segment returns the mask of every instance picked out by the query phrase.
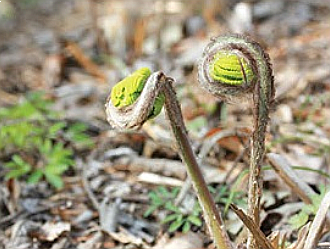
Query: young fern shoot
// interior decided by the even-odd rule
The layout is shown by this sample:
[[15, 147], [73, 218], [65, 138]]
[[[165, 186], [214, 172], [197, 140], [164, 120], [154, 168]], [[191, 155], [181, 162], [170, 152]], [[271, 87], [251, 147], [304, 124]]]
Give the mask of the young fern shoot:
[[106, 104], [106, 112], [108, 121], [113, 127], [121, 129], [136, 129], [141, 127], [145, 121], [158, 114], [165, 100], [165, 107], [177, 145], [180, 150], [182, 158], [186, 165], [188, 174], [191, 179], [201, 206], [203, 210], [204, 218], [211, 234], [213, 236], [215, 245], [219, 249], [232, 249], [232, 245], [226, 232], [221, 216], [215, 205], [202, 174], [193, 151], [190, 145], [185, 125], [182, 116], [181, 109], [176, 97], [176, 94], [172, 85], [173, 79], [165, 76], [163, 72], [157, 72], [145, 77], [149, 70], [144, 68], [137, 71], [120, 82], [113, 88]]
[[[245, 36], [235, 35], [230, 35], [226, 36], [222, 36], [212, 39], [204, 51], [203, 57], [200, 62], [198, 71], [199, 75], [199, 80], [202, 86], [216, 96], [222, 99], [240, 98], [250, 94], [253, 98], [253, 131], [251, 145], [251, 150], [248, 198], [248, 214], [257, 225], [259, 225], [259, 214], [260, 202], [262, 191], [262, 179], [260, 172], [265, 149], [265, 135], [269, 117], [269, 109], [275, 94], [274, 81], [269, 57], [257, 42], [251, 40]], [[259, 248], [250, 232], [248, 239], [248, 248]]]

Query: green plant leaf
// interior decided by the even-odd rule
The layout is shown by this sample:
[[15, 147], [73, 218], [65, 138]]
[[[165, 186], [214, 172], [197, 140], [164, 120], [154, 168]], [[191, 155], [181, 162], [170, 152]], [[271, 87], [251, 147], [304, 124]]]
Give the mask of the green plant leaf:
[[18, 155], [14, 155], [12, 158], [12, 160], [15, 164], [16, 162], [16, 165], [24, 167], [26, 164], [24, 160], [19, 156]]
[[196, 202], [193, 208], [192, 215], [195, 216], [199, 216], [202, 210], [198, 202]]
[[171, 211], [180, 213], [180, 209], [177, 207], [171, 202], [166, 202], [165, 207], [167, 209]]
[[13, 169], [5, 175], [5, 179], [7, 180], [10, 179], [15, 179], [20, 177], [26, 174], [27, 172], [21, 169]]
[[174, 187], [171, 192], [172, 194], [172, 198], [176, 198], [180, 191], [180, 187]]
[[47, 172], [49, 174], [56, 175], [60, 175], [66, 171], [69, 167], [69, 165], [65, 164], [47, 164], [44, 168], [45, 172]]
[[222, 84], [235, 85], [241, 85], [245, 83], [245, 81], [250, 82], [254, 78], [252, 67], [248, 64], [246, 60], [235, 53], [219, 52], [213, 56], [214, 57], [209, 69], [210, 75], [213, 79], [222, 83]]
[[[10, 107], [0, 108], [0, 121], [5, 120], [6, 124], [1, 127], [0, 132], [0, 148], [1, 152], [12, 151], [22, 151], [23, 154], [34, 154], [41, 158], [40, 162], [43, 163], [38, 168], [25, 162], [22, 158], [17, 155], [13, 156], [10, 162], [6, 163], [5, 167], [9, 169], [6, 175], [6, 179], [13, 178], [17, 178], [24, 175], [30, 174], [27, 179], [28, 183], [37, 183], [42, 177], [44, 173], [47, 180], [55, 187], [60, 188], [63, 184], [61, 178], [62, 173], [70, 166], [74, 164], [73, 157], [73, 151], [69, 148], [65, 148], [63, 144], [56, 141], [56, 134], [62, 129], [65, 136], [66, 121], [58, 121], [53, 124], [49, 121], [58, 116], [58, 113], [51, 110], [52, 104], [52, 100], [46, 99], [44, 94], [40, 92], [33, 92], [26, 95], [23, 101]], [[84, 132], [87, 126], [80, 124], [75, 124], [72, 129], [74, 139], [81, 141], [87, 141], [88, 137]]]
[[186, 232], [190, 231], [191, 227], [191, 223], [187, 221], [186, 221], [183, 226], [182, 231], [184, 233], [188, 233]]
[[125, 107], [130, 105], [134, 103], [142, 91], [145, 83], [151, 74], [151, 73], [150, 69], [146, 68], [141, 68], [125, 78], [121, 81], [116, 84], [112, 89], [111, 94], [111, 100], [114, 106], [118, 108]]
[[171, 196], [171, 193], [163, 186], [159, 186], [156, 191], [157, 193], [163, 197], [168, 198], [172, 197]]
[[145, 212], [143, 216], [145, 217], [149, 217], [157, 208], [158, 210], [159, 205], [153, 205], [149, 207]]
[[169, 232], [173, 232], [177, 230], [182, 226], [185, 221], [186, 220], [184, 220], [182, 215], [179, 215], [176, 220], [172, 223], [171, 224], [168, 230]]
[[148, 119], [151, 119], [159, 115], [164, 105], [165, 101], [165, 96], [164, 94], [160, 94], [160, 95], [156, 97], [153, 108], [150, 113], [148, 117]]
[[50, 139], [46, 139], [43, 144], [41, 144], [39, 145], [39, 149], [42, 154], [48, 155], [51, 151], [52, 147], [52, 143]]
[[163, 202], [163, 201], [160, 196], [159, 196], [154, 192], [153, 191], [148, 194], [148, 195], [151, 200], [153, 204], [162, 204]]
[[32, 166], [28, 163], [23, 160], [19, 155], [14, 155], [11, 162], [5, 164], [5, 167], [9, 168], [11, 170], [5, 175], [5, 179], [17, 178], [26, 174], [32, 169]]
[[[112, 89], [110, 97], [112, 103], [115, 107], [119, 108], [126, 107], [133, 104], [137, 100], [141, 93], [151, 73], [150, 69], [146, 68], [140, 68], [116, 84]], [[154, 106], [150, 112], [148, 118], [152, 118], [156, 116], [160, 113], [165, 101], [165, 97], [164, 94], [161, 94], [155, 98]]]
[[61, 177], [60, 176], [51, 174], [47, 172], [45, 172], [45, 176], [48, 182], [57, 189], [61, 189], [64, 185], [64, 184]]
[[200, 226], [202, 225], [202, 221], [199, 217], [190, 215], [191, 216], [188, 216], [187, 220], [193, 224], [199, 227]]
[[163, 224], [164, 224], [172, 221], [177, 219], [180, 215], [180, 214], [175, 213], [170, 215], [169, 215], [165, 217], [165, 219], [160, 222]]
[[28, 178], [27, 181], [27, 183], [31, 184], [35, 184], [39, 182], [43, 175], [43, 172], [39, 169], [37, 170], [36, 170], [33, 172], [32, 173]]
[[212, 186], [208, 186], [208, 190], [209, 190], [211, 194], [216, 194], [217, 192], [216, 188]]
[[68, 129], [65, 133], [65, 138], [74, 143], [78, 146], [85, 146], [87, 147], [93, 145], [93, 142], [87, 134], [84, 133], [87, 131], [87, 125], [81, 122], [77, 122], [70, 126], [69, 127]]
[[207, 117], [201, 116], [197, 117], [195, 119], [191, 120], [187, 123], [187, 129], [190, 131], [196, 132], [196, 133], [202, 129], [202, 128], [207, 126], [208, 122], [206, 118]]
[[88, 128], [87, 125], [81, 122], [77, 122], [73, 124], [69, 127], [68, 131], [75, 133], [78, 133], [85, 132], [87, 129]]
[[56, 122], [56, 123], [50, 126], [48, 130], [49, 135], [50, 137], [54, 137], [56, 134], [57, 133], [65, 127], [66, 127], [66, 123], [64, 122]]
[[294, 229], [298, 229], [307, 223], [309, 216], [307, 213], [303, 212], [299, 212], [298, 214], [292, 216], [289, 220], [289, 222]]

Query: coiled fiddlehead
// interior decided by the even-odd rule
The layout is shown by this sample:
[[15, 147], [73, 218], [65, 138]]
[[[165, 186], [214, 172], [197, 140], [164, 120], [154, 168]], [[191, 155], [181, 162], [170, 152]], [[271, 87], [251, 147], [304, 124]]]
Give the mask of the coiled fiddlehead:
[[[201, 85], [216, 96], [223, 99], [231, 99], [236, 97], [240, 98], [252, 94], [253, 100], [253, 116], [254, 126], [252, 138], [250, 167], [248, 209], [248, 215], [253, 219], [256, 224], [259, 224], [259, 211], [262, 188], [262, 180], [260, 176], [261, 162], [262, 162], [265, 149], [264, 143], [266, 130], [269, 118], [269, 110], [270, 106], [273, 101], [275, 92], [273, 75], [269, 57], [263, 50], [259, 44], [246, 37], [238, 35], [229, 35], [227, 36], [222, 36], [212, 39], [208, 46], [205, 48], [203, 56], [199, 64], [198, 74]], [[257, 248], [253, 240], [252, 235], [249, 235], [248, 248]]]
[[183, 121], [181, 110], [172, 84], [174, 80], [170, 77], [166, 77], [163, 72], [156, 72], [147, 76], [149, 71], [146, 69], [140, 69], [114, 86], [105, 106], [108, 121], [114, 128], [125, 129], [133, 129], [140, 128], [146, 120], [160, 111], [162, 103], [162, 99], [165, 99], [165, 107], [177, 145], [180, 150], [182, 158], [186, 165], [187, 171], [191, 179], [204, 214], [204, 218], [216, 245], [218, 249], [232, 249], [232, 245], [224, 228], [223, 222], [208, 189], [189, 141], [185, 125]]
[[164, 94], [160, 94], [165, 81], [165, 75], [161, 72], [157, 72], [152, 74], [148, 68], [141, 68], [118, 83], [113, 87], [110, 95], [107, 100], [106, 107], [106, 111], [108, 122], [113, 126], [120, 129], [137, 129], [141, 127], [145, 121], [158, 115], [163, 107], [165, 99]]

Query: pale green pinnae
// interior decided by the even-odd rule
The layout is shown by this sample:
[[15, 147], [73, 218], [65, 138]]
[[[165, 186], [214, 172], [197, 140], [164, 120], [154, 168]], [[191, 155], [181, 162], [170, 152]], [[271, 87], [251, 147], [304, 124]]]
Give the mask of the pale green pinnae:
[[[112, 89], [111, 94], [111, 101], [114, 106], [118, 108], [126, 107], [133, 104], [138, 98], [143, 90], [144, 86], [148, 79], [151, 74], [150, 68], [140, 68], [124, 79], [116, 84]], [[165, 101], [165, 98], [163, 94], [156, 97], [153, 108], [149, 114], [149, 118], [152, 118], [156, 116], [160, 113]]]
[[241, 57], [234, 53], [230, 53], [221, 51], [215, 54], [212, 62], [209, 67], [209, 71], [210, 75], [213, 80], [218, 81], [223, 84], [233, 85], [240, 85], [251, 82], [253, 78], [253, 71], [250, 65], [246, 61], [243, 57]]

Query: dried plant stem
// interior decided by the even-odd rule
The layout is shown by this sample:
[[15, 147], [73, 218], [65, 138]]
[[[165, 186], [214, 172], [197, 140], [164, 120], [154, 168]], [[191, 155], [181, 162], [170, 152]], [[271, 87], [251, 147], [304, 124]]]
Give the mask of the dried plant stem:
[[189, 142], [186, 129], [183, 120], [181, 110], [171, 83], [172, 79], [168, 78], [165, 86], [164, 87], [166, 113], [170, 121], [174, 136], [175, 136], [177, 144], [181, 152], [184, 161], [187, 167], [188, 174], [192, 182], [198, 198], [203, 210], [204, 218], [212, 236], [213, 236], [215, 245], [219, 249], [231, 249], [232, 245], [224, 228], [223, 222], [221, 217], [212, 198], [197, 162], [196, 158]]
[[324, 197], [320, 205], [317, 213], [310, 228], [304, 247], [304, 249], [311, 249], [316, 248], [316, 246], [320, 238], [322, 230], [324, 226], [327, 215], [328, 210], [329, 212], [330, 204], [330, 190]]
[[266, 249], [274, 249], [274, 248], [270, 242], [271, 241], [268, 241], [266, 237], [260, 229], [252, 219], [243, 212], [243, 211], [233, 204], [231, 204], [231, 208], [242, 221], [244, 224], [254, 236], [255, 239], [260, 247]]

